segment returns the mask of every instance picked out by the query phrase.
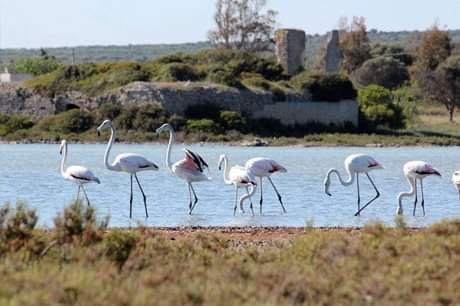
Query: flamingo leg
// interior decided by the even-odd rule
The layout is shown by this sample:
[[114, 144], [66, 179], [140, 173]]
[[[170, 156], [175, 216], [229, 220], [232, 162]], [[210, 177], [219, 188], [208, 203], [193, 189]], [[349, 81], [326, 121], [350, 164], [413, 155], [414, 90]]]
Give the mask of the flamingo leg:
[[260, 188], [261, 192], [260, 199], [260, 215], [262, 215], [262, 211], [263, 197], [262, 179], [262, 177], [260, 177]]
[[136, 173], [135, 172], [134, 176], [136, 180], [141, 192], [143, 196], [144, 205], [145, 209], [146, 218], [148, 218], [147, 203], [147, 198], [139, 181]]
[[238, 198], [238, 191], [239, 187], [238, 189], [237, 185], [235, 185], [235, 199], [234, 210], [233, 214], [235, 217], [236, 213]]
[[357, 187], [357, 193], [358, 195], [357, 200], [358, 212], [357, 214], [358, 216], [361, 210], [360, 207], [360, 196], [359, 179], [359, 173], [356, 173]]
[[79, 199], [79, 197], [81, 185], [79, 183], [78, 188], [76, 200], [77, 202]]
[[417, 201], [418, 201], [417, 194], [417, 180], [415, 177], [414, 179], [415, 185], [414, 183], [415, 189], [415, 198], [413, 212], [413, 216], [415, 216]]
[[190, 183], [188, 183], [189, 197], [189, 212], [192, 208], [192, 196], [191, 192]]
[[[240, 207], [240, 211], [241, 213], [245, 213], [243, 205], [243, 202], [241, 202]], [[238, 186], [237, 189], [239, 189]]]
[[460, 188], [456, 188], [458, 189], [459, 199], [460, 201]]
[[[252, 214], [253, 217], [254, 215], [253, 204], [251, 196], [249, 197], [250, 203], [250, 207]], [[249, 195], [250, 191], [249, 193], [249, 187], [247, 186], [246, 185], [246, 190]]]
[[130, 178], [130, 218], [132, 218], [132, 209], [133, 193], [133, 176], [131, 173]]
[[83, 192], [87, 202], [87, 205], [90, 206], [90, 202], [86, 192], [83, 185], [81, 185], [81, 188]]
[[278, 199], [282, 208], [283, 212], [286, 213], [286, 210], [283, 204], [281, 195], [280, 194], [274, 184], [270, 176], [267, 177], [272, 186], [276, 193], [278, 197]]
[[369, 201], [363, 206], [360, 209], [355, 215], [355, 216], [360, 215], [358, 214], [368, 206], [380, 196], [380, 193], [375, 185], [373, 181], [367, 172], [366, 171], [366, 175], [374, 188], [376, 192], [376, 196]]
[[198, 199], [195, 192], [192, 184], [190, 182], [190, 187], [192, 192], [194, 196], [194, 202], [190, 210], [189, 214], [191, 214], [196, 205], [198, 201]]
[[424, 180], [420, 179], [421, 194], [422, 196], [421, 207], [422, 205], [423, 216], [425, 216], [424, 200], [423, 185], [423, 181]]

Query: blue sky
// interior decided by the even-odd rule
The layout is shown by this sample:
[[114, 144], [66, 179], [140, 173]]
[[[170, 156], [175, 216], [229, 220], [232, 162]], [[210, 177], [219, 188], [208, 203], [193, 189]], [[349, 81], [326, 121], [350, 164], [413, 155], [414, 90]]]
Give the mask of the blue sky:
[[[82, 45], [108, 45], [193, 42], [205, 40], [207, 31], [213, 27], [214, 0], [0, 0], [0, 48], [73, 46]], [[368, 27], [387, 31], [425, 29], [438, 18], [441, 26], [446, 26], [451, 29], [460, 29], [460, 0], [383, 0], [377, 1], [365, 0], [268, 0], [268, 7], [278, 11], [279, 26], [304, 29], [308, 34], [323, 33], [337, 26], [340, 16], [362, 16], [366, 18]]]

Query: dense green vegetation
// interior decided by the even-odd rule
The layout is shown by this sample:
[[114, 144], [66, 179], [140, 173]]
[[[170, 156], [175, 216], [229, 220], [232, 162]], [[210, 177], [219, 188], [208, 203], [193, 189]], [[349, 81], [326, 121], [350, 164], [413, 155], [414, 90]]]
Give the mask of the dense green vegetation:
[[359, 230], [341, 229], [316, 229], [308, 226], [303, 230], [266, 230], [262, 229], [214, 231], [164, 231], [144, 228], [107, 230], [107, 219], [97, 220], [93, 209], [76, 202], [55, 218], [53, 228], [48, 230], [36, 229], [37, 214], [22, 203], [15, 208], [5, 206], [0, 209], [0, 269], [2, 276], [0, 287], [0, 305], [53, 305], [58, 304], [89, 305], [284, 305], [317, 304], [340, 305], [373, 304], [404, 305], [414, 304], [433, 305], [454, 305], [460, 303], [460, 294], [456, 286], [460, 264], [460, 222], [456, 220], [442, 222], [425, 229], [407, 229], [403, 219], [396, 219], [396, 228], [389, 228], [378, 223], [370, 224]]
[[[187, 81], [198, 81], [216, 83], [244, 89], [243, 80], [247, 78], [252, 79], [258, 79], [265, 83], [274, 90], [281, 88], [281, 85], [272, 85], [272, 83], [286, 79], [281, 66], [277, 64], [274, 57], [260, 57], [251, 53], [226, 50], [216, 50], [210, 49], [201, 51], [195, 54], [186, 54], [180, 53], [141, 63], [137, 62], [111, 62], [95, 64], [91, 63], [76, 65], [67, 65], [60, 67], [54, 71], [37, 77], [27, 83], [37, 92], [51, 97], [69, 90], [76, 90], [91, 96], [95, 96], [135, 81], [151, 81], [164, 82]], [[257, 86], [256, 82], [252, 82], [249, 86]]]

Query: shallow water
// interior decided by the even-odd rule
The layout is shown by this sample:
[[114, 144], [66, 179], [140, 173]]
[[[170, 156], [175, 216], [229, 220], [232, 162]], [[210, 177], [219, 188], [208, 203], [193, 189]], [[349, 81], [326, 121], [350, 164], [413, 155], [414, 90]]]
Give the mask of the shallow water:
[[[142, 196], [134, 185], [133, 219], [129, 219], [129, 174], [112, 172], [104, 168], [103, 161], [105, 145], [95, 144], [70, 144], [68, 165], [82, 165], [91, 169], [101, 179], [101, 185], [91, 184], [86, 186], [89, 198], [101, 216], [111, 214], [110, 226], [119, 227], [134, 226], [140, 223], [151, 226], [180, 226], [184, 225], [203, 226], [304, 226], [308, 223], [317, 226], [361, 226], [372, 220], [379, 220], [391, 225], [394, 221], [397, 194], [401, 191], [407, 191], [409, 186], [402, 173], [402, 166], [406, 161], [420, 159], [431, 163], [442, 172], [443, 178], [429, 177], [424, 182], [426, 216], [422, 217], [419, 209], [415, 218], [411, 216], [413, 199], [405, 199], [404, 204], [406, 220], [410, 226], [425, 226], [445, 218], [460, 217], [460, 203], [457, 192], [450, 180], [453, 171], [460, 168], [460, 147], [349, 148], [249, 147], [235, 147], [216, 145], [193, 145], [187, 146], [204, 157], [209, 162], [212, 181], [196, 183], [195, 187], [199, 200], [193, 215], [188, 216], [188, 187], [182, 180], [171, 175], [164, 163], [166, 145], [155, 144], [135, 145], [115, 144], [112, 151], [111, 158], [120, 153], [130, 152], [142, 154], [160, 166], [160, 171], [141, 172], [138, 176], [148, 197], [149, 218], [145, 220]], [[38, 210], [41, 225], [52, 226], [52, 218], [76, 197], [77, 186], [65, 180], [59, 174], [60, 157], [57, 145], [25, 144], [0, 144], [0, 203], [22, 199]], [[220, 153], [226, 153], [231, 165], [238, 164], [243, 165], [247, 159], [257, 156], [264, 156], [274, 158], [287, 168], [289, 172], [273, 174], [272, 178], [283, 198], [288, 213], [283, 215], [274, 191], [264, 179], [264, 213], [261, 217], [258, 213], [259, 189], [254, 197], [256, 215], [252, 217], [246, 204], [246, 214], [233, 216], [234, 187], [224, 185], [221, 172], [217, 170], [217, 161]], [[334, 177], [331, 186], [332, 198], [324, 194], [323, 180], [328, 168], [337, 167], [344, 175], [343, 160], [347, 155], [360, 152], [371, 155], [386, 168], [382, 170], [376, 170], [371, 174], [382, 196], [362, 212], [362, 216], [353, 217], [356, 210], [356, 185], [342, 187]], [[360, 177], [362, 203], [374, 196], [374, 190], [365, 177]], [[172, 160], [176, 161], [184, 156], [180, 144], [173, 147]]]

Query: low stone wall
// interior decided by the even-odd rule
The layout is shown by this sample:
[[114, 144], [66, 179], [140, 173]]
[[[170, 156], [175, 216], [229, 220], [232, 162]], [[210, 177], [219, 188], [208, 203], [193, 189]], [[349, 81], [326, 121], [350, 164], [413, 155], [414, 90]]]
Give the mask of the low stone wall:
[[278, 119], [285, 125], [293, 125], [297, 124], [301, 125], [313, 122], [315, 122], [327, 125], [332, 124], [339, 126], [341, 126], [348, 122], [352, 123], [353, 125], [358, 126], [359, 106], [357, 101], [349, 100], [344, 100], [337, 102], [315, 102], [311, 101], [303, 102], [279, 102], [272, 104], [266, 105], [260, 110], [253, 113], [253, 118], [271, 118]]
[[104, 95], [97, 97], [88, 97], [78, 92], [70, 92], [51, 98], [34, 94], [31, 90], [20, 85], [7, 84], [0, 84], [0, 113], [25, 115], [34, 119], [68, 110], [74, 108], [78, 108], [88, 111], [94, 111], [103, 104], [108, 102], [119, 103], [124, 106], [146, 104], [156, 104], [163, 107], [168, 112], [172, 114], [184, 115], [188, 107], [196, 105], [212, 105], [224, 109], [238, 111], [250, 117], [279, 119], [283, 124], [303, 124], [314, 121], [326, 124], [332, 124], [340, 125], [348, 121], [358, 125], [358, 105], [356, 101], [326, 102], [308, 102], [309, 97], [293, 92], [287, 93], [282, 102], [278, 101], [271, 92], [263, 91], [240, 90], [217, 85], [181, 83], [159, 83], [135, 82]]

